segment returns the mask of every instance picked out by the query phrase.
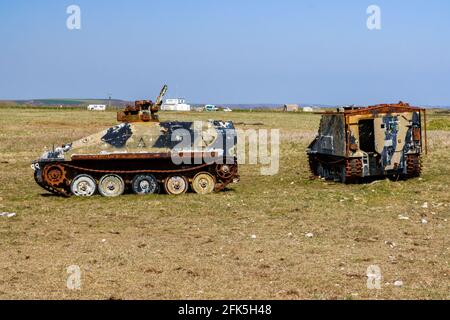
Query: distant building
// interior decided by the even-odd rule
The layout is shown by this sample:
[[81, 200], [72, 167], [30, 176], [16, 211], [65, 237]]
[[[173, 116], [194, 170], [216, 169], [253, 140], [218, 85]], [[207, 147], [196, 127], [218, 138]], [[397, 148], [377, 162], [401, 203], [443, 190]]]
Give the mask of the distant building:
[[179, 98], [177, 99], [166, 99], [164, 103], [161, 106], [161, 110], [164, 111], [191, 111], [191, 107], [188, 103], [187, 105], [185, 99]]
[[305, 112], [313, 112], [314, 111], [312, 107], [303, 107], [302, 111]]
[[285, 104], [283, 107], [283, 111], [286, 112], [297, 112], [299, 110], [299, 106], [296, 104]]
[[88, 105], [87, 109], [91, 111], [105, 111], [106, 109], [106, 105]]

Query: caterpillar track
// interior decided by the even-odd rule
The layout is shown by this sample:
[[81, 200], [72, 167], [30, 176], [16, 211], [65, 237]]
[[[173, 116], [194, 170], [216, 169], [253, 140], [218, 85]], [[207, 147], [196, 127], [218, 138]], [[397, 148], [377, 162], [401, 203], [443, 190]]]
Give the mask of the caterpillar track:
[[[178, 176], [188, 182], [190, 189], [198, 193], [204, 193], [194, 186], [196, 176], [200, 174], [208, 176], [213, 178], [213, 186], [205, 186], [203, 183], [203, 188], [212, 188], [212, 191], [217, 192], [224, 190], [230, 183], [236, 182], [240, 179], [237, 174], [238, 169], [237, 164], [203, 164], [187, 168], [160, 170], [151, 169], [133, 170], [115, 170], [95, 169], [67, 163], [47, 163], [42, 169], [36, 170], [34, 176], [36, 183], [44, 189], [54, 194], [66, 197], [73, 195], [73, 182], [76, 177], [81, 176], [89, 176], [95, 181], [97, 189], [101, 179], [106, 176], [116, 175], [120, 177], [124, 184], [123, 188], [139, 193], [133, 187], [132, 183], [135, 178], [147, 174], [151, 174], [159, 184], [154, 193], [160, 190], [171, 193], [165, 185], [167, 179], [174, 176]], [[186, 187], [183, 193], [187, 191]]]
[[407, 169], [407, 176], [411, 178], [420, 176], [422, 171], [422, 164], [421, 157], [417, 155], [408, 155], [406, 159]]
[[362, 160], [357, 158], [358, 159], [345, 159], [345, 181], [343, 182], [356, 182], [363, 176], [362, 167]]

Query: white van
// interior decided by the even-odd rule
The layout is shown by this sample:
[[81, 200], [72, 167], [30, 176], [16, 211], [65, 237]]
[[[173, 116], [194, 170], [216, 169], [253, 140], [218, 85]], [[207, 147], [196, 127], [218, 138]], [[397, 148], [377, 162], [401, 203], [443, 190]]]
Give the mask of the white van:
[[106, 109], [106, 105], [88, 105], [87, 109], [91, 111], [105, 111]]

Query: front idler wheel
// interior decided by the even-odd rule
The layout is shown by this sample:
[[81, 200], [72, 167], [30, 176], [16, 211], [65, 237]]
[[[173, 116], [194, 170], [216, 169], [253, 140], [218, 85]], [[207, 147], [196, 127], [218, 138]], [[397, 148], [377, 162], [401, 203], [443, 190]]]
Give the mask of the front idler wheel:
[[206, 172], [200, 172], [193, 178], [192, 183], [192, 188], [196, 193], [201, 194], [208, 194], [213, 192], [215, 185], [215, 178], [210, 174]]
[[96, 191], [97, 187], [96, 182], [93, 177], [90, 176], [85, 174], [82, 174], [75, 177], [71, 184], [71, 192], [76, 196], [84, 196], [88, 197], [93, 195]]
[[145, 195], [150, 194], [159, 193], [159, 185], [157, 179], [152, 175], [139, 175], [135, 176], [132, 182], [132, 189], [135, 194], [141, 195]]
[[120, 176], [113, 174], [109, 174], [102, 177], [99, 182], [98, 188], [101, 195], [107, 197], [115, 197], [119, 196], [123, 194], [125, 190], [125, 185], [124, 181]]
[[167, 194], [176, 195], [180, 195], [186, 193], [188, 189], [188, 182], [186, 178], [182, 176], [170, 176], [165, 180], [164, 184], [165, 190]]

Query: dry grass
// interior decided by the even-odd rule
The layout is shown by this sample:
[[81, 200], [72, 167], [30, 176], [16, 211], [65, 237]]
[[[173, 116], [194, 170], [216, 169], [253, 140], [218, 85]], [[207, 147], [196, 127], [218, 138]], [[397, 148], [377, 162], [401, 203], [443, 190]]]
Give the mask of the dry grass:
[[[177, 197], [162, 195], [143, 197], [128, 195], [115, 199], [107, 199], [97, 196], [89, 199], [63, 198], [48, 195], [34, 183], [29, 165], [32, 160], [40, 155], [44, 146], [71, 141], [115, 123], [113, 112], [91, 113], [86, 111], [18, 109], [0, 108], [0, 211], [16, 212], [17, 216], [12, 218], [0, 217], [0, 298], [65, 299], [89, 298], [158, 299], [178, 298], [199, 299], [214, 298], [335, 299], [450, 298], [449, 238], [450, 200], [448, 189], [450, 180], [450, 131], [429, 131], [430, 153], [424, 161], [424, 173], [421, 179], [397, 182], [384, 181], [366, 185], [343, 185], [310, 180], [304, 150], [315, 133], [319, 119], [318, 115], [258, 112], [167, 114], [161, 118], [228, 118], [241, 123], [264, 124], [238, 127], [280, 128], [282, 133], [281, 168], [278, 176], [260, 176], [258, 167], [248, 165], [240, 167], [241, 183], [222, 193], [205, 196], [190, 194]], [[82, 269], [82, 287], [79, 292], [66, 289], [66, 268], [74, 263]], [[380, 266], [383, 277], [381, 290], [367, 290], [366, 285], [366, 268], [373, 263]], [[430, 120], [439, 119], [439, 128], [450, 118], [444, 114]], [[392, 283], [401, 279], [405, 285], [398, 289]], [[400, 214], [411, 218], [407, 220], [397, 219]], [[315, 234], [311, 239], [304, 236], [309, 232]], [[424, 202], [428, 202], [428, 208], [421, 208]]]

